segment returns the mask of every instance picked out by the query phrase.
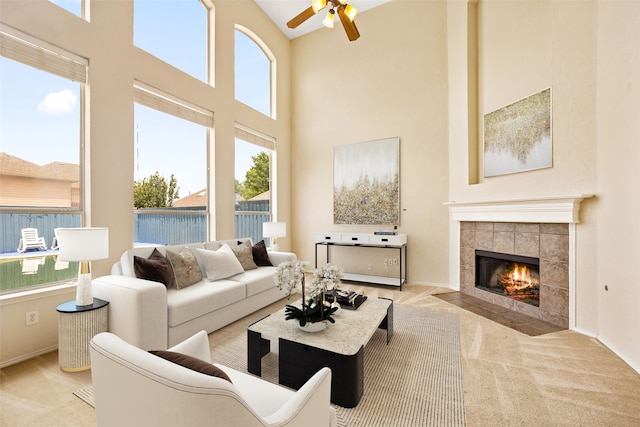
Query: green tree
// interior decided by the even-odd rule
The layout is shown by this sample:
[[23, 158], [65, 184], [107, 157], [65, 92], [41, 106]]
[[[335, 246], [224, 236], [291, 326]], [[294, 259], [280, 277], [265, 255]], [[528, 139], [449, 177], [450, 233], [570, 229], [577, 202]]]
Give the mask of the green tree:
[[160, 176], [159, 172], [155, 172], [155, 174], [134, 183], [134, 208], [148, 208], [171, 207], [174, 200], [178, 199], [179, 195], [179, 189], [177, 186], [177, 181], [172, 173], [169, 181]]
[[269, 180], [270, 164], [269, 155], [265, 152], [261, 152], [256, 155], [251, 157], [253, 161], [253, 165], [247, 172], [245, 176], [245, 181], [237, 185], [237, 189], [240, 195], [246, 200], [253, 198], [257, 195], [269, 190]]

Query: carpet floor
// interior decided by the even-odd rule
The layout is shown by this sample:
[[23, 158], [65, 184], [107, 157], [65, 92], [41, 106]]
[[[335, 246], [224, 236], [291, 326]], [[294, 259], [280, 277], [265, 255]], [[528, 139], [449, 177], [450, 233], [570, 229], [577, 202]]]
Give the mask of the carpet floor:
[[[433, 296], [450, 290], [442, 288], [411, 284], [403, 286], [402, 291], [390, 287], [344, 284], [345, 288], [365, 293], [370, 297], [392, 298], [397, 306], [413, 307], [457, 315], [459, 320], [463, 371], [465, 418], [468, 427], [503, 426], [531, 427], [550, 426], [583, 426], [587, 427], [614, 426], [640, 426], [640, 374], [595, 338], [567, 330], [532, 337]], [[7, 367], [0, 369], [0, 426], [24, 427], [41, 426], [51, 427], [58, 426], [90, 427], [96, 425], [95, 410], [72, 393], [91, 384], [91, 372], [66, 373], [59, 369], [57, 352], [53, 351]], [[282, 307], [288, 301], [284, 300], [209, 335], [212, 350], [234, 338], [235, 325], [242, 329], [252, 322]], [[371, 427], [384, 426], [374, 421]], [[409, 366], [412, 373], [417, 367]]]

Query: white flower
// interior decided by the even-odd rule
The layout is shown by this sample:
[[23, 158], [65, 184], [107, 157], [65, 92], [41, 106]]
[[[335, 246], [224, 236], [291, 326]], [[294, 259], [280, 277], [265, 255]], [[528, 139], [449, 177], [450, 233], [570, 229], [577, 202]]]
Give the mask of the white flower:
[[307, 261], [295, 260], [297, 261], [289, 261], [279, 264], [276, 269], [275, 278], [276, 286], [280, 289], [286, 289], [288, 298], [290, 297], [292, 292], [298, 284], [304, 285], [305, 266], [309, 264]]
[[326, 264], [326, 265], [319, 267], [314, 270], [312, 281], [313, 291], [316, 295], [338, 287], [343, 276], [343, 268], [333, 264]]

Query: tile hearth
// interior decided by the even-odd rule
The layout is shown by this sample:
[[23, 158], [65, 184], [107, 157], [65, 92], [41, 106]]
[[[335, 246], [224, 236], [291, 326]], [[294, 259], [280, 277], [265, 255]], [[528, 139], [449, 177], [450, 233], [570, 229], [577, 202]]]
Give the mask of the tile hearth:
[[566, 329], [538, 319], [519, 313], [498, 305], [458, 292], [452, 292], [434, 295], [435, 297], [500, 324], [530, 336], [536, 336], [561, 331]]

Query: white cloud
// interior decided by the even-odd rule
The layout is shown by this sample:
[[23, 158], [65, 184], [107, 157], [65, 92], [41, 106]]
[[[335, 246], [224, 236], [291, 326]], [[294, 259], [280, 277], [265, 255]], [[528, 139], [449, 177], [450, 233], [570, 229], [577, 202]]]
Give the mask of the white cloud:
[[42, 102], [37, 107], [37, 112], [48, 115], [61, 115], [69, 113], [74, 109], [77, 101], [75, 94], [70, 89], [66, 89], [59, 92], [51, 93], [47, 94]]

